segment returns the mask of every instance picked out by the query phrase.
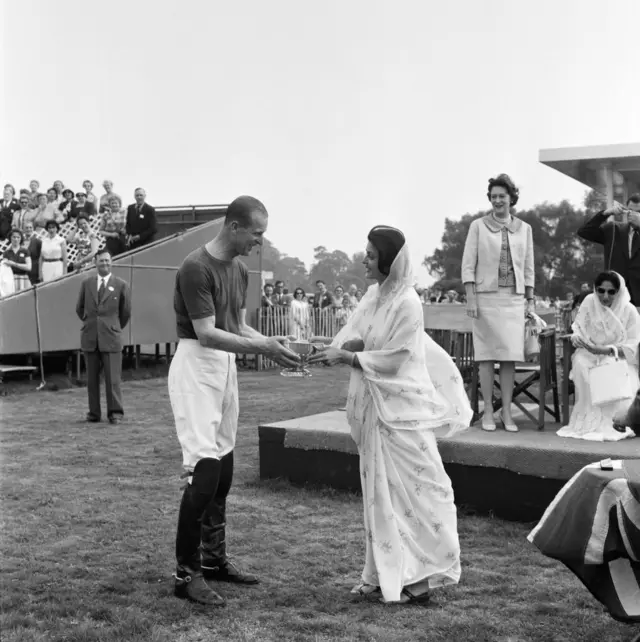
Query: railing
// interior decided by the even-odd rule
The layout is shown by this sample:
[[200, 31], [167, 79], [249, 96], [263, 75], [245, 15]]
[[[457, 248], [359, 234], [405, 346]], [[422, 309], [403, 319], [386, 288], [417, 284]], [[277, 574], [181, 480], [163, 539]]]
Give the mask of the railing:
[[[275, 306], [271, 308], [262, 307], [257, 312], [258, 330], [266, 336], [294, 336], [299, 339], [309, 340], [313, 336], [334, 337], [346, 322], [346, 314], [343, 310], [330, 307], [319, 309], [310, 307], [299, 312], [288, 307]], [[257, 357], [257, 370], [279, 367], [276, 363], [263, 357]]]

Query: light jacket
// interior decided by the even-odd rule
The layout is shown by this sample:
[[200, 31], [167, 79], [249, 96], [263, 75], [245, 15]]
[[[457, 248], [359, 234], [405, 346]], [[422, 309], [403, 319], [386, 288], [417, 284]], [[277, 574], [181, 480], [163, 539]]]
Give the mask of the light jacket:
[[[476, 292], [498, 292], [499, 265], [502, 241], [501, 228], [489, 214], [472, 222], [466, 239], [462, 262], [461, 276], [463, 283], [475, 283]], [[520, 219], [513, 217], [507, 228], [511, 255], [515, 277], [517, 294], [525, 294], [525, 287], [534, 287], [534, 252], [531, 226]]]

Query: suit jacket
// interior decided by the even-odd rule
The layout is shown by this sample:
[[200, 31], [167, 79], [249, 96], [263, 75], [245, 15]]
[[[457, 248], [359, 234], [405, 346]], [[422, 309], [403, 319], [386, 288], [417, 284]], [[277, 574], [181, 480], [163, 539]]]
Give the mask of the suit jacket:
[[577, 233], [581, 238], [604, 246], [604, 269], [616, 271], [624, 278], [631, 297], [632, 304], [640, 307], [640, 252], [637, 248], [632, 256], [629, 255], [629, 225], [616, 222], [608, 222], [608, 216], [602, 211], [596, 214], [581, 227]]
[[4, 199], [0, 201], [0, 240], [3, 240], [8, 237], [9, 233], [12, 228], [13, 215], [15, 211], [19, 211], [21, 208], [17, 200], [14, 197], [5, 208], [5, 203]]
[[156, 212], [154, 208], [148, 204], [144, 202], [140, 214], [137, 209], [137, 204], [128, 205], [127, 211], [125, 231], [127, 235], [140, 235], [140, 240], [135, 243], [133, 247], [137, 247], [152, 242], [157, 232]]
[[[498, 292], [499, 265], [502, 241], [502, 232], [491, 216], [487, 215], [471, 222], [463, 253], [461, 275], [463, 283], [475, 282], [477, 292]], [[535, 287], [534, 252], [531, 226], [515, 216], [508, 227], [509, 244], [516, 282], [516, 293], [525, 294], [525, 287]]]
[[86, 352], [92, 352], [98, 350], [102, 352], [121, 352], [123, 348], [122, 331], [129, 321], [131, 313], [131, 307], [129, 286], [125, 281], [112, 274], [102, 298], [98, 301], [98, 277], [96, 272], [82, 282], [76, 307], [76, 314], [83, 323], [81, 334], [81, 349]]

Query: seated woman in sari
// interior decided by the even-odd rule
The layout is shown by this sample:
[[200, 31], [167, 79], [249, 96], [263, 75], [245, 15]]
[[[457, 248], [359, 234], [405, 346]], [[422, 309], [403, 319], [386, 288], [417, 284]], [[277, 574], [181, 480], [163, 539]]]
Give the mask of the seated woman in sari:
[[589, 369], [594, 366], [614, 359], [615, 348], [621, 358], [626, 360], [633, 391], [640, 386], [638, 375], [638, 345], [640, 341], [640, 316], [630, 301], [630, 297], [623, 278], [617, 272], [602, 272], [595, 280], [595, 291], [584, 298], [572, 327], [573, 331], [572, 342], [576, 350], [573, 356], [571, 376], [575, 386], [575, 403], [569, 424], [557, 432], [559, 436], [595, 441], [615, 441], [635, 435], [632, 430], [619, 431], [614, 428], [614, 418], [629, 407], [632, 398], [600, 406], [593, 405], [590, 392]]
[[409, 251], [401, 231], [388, 227], [376, 227], [371, 231], [364, 261], [367, 278], [377, 281], [366, 293], [344, 327], [329, 346], [311, 357], [310, 363], [347, 364], [352, 367], [347, 403], [347, 414], [352, 436], [358, 447], [363, 498], [366, 553], [362, 581], [351, 592], [358, 596], [376, 596], [386, 602], [408, 602], [428, 599], [430, 588], [458, 583], [461, 571], [456, 509], [451, 483], [446, 473], [436, 443], [434, 429], [448, 426], [451, 432], [469, 427], [472, 413], [459, 372], [450, 357], [425, 334], [422, 305], [414, 288]]

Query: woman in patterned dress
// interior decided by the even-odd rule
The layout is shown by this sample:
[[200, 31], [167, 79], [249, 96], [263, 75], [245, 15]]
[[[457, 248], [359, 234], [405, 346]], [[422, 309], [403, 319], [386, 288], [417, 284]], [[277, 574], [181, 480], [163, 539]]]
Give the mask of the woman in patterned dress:
[[332, 344], [311, 357], [310, 362], [332, 365], [344, 362], [352, 367], [347, 403], [347, 414], [352, 436], [358, 447], [363, 498], [366, 553], [361, 582], [351, 590], [358, 597], [381, 597], [382, 601], [399, 603], [428, 600], [430, 588], [458, 583], [461, 572], [456, 510], [452, 488], [437, 448], [434, 428], [449, 427], [450, 434], [468, 427], [473, 414], [459, 373], [451, 358], [425, 334], [422, 305], [415, 290], [409, 252], [403, 234], [394, 228], [379, 226], [371, 231], [364, 261], [367, 278], [378, 282], [369, 288], [343, 330], [336, 336]]
[[18, 229], [14, 229], [11, 233], [10, 238], [10, 245], [3, 254], [2, 262], [12, 268], [14, 279], [14, 284], [16, 292], [29, 288], [31, 284], [28, 276], [32, 266], [31, 258], [28, 251], [23, 247], [24, 237], [22, 231]]
[[77, 256], [73, 264], [73, 269], [78, 271], [90, 266], [99, 248], [99, 241], [97, 235], [91, 230], [88, 218], [83, 215], [77, 218], [77, 228], [68, 235], [66, 240], [69, 245], [74, 244], [77, 250]]
[[64, 275], [67, 270], [67, 257], [66, 242], [59, 234], [60, 226], [58, 222], [54, 220], [49, 220], [46, 224], [46, 235], [42, 240], [40, 259], [40, 278], [42, 282], [51, 281]]
[[116, 196], [112, 196], [109, 200], [107, 209], [103, 212], [100, 227], [100, 235], [106, 239], [106, 248], [113, 257], [126, 251], [125, 238], [126, 211], [122, 206], [120, 199]]

